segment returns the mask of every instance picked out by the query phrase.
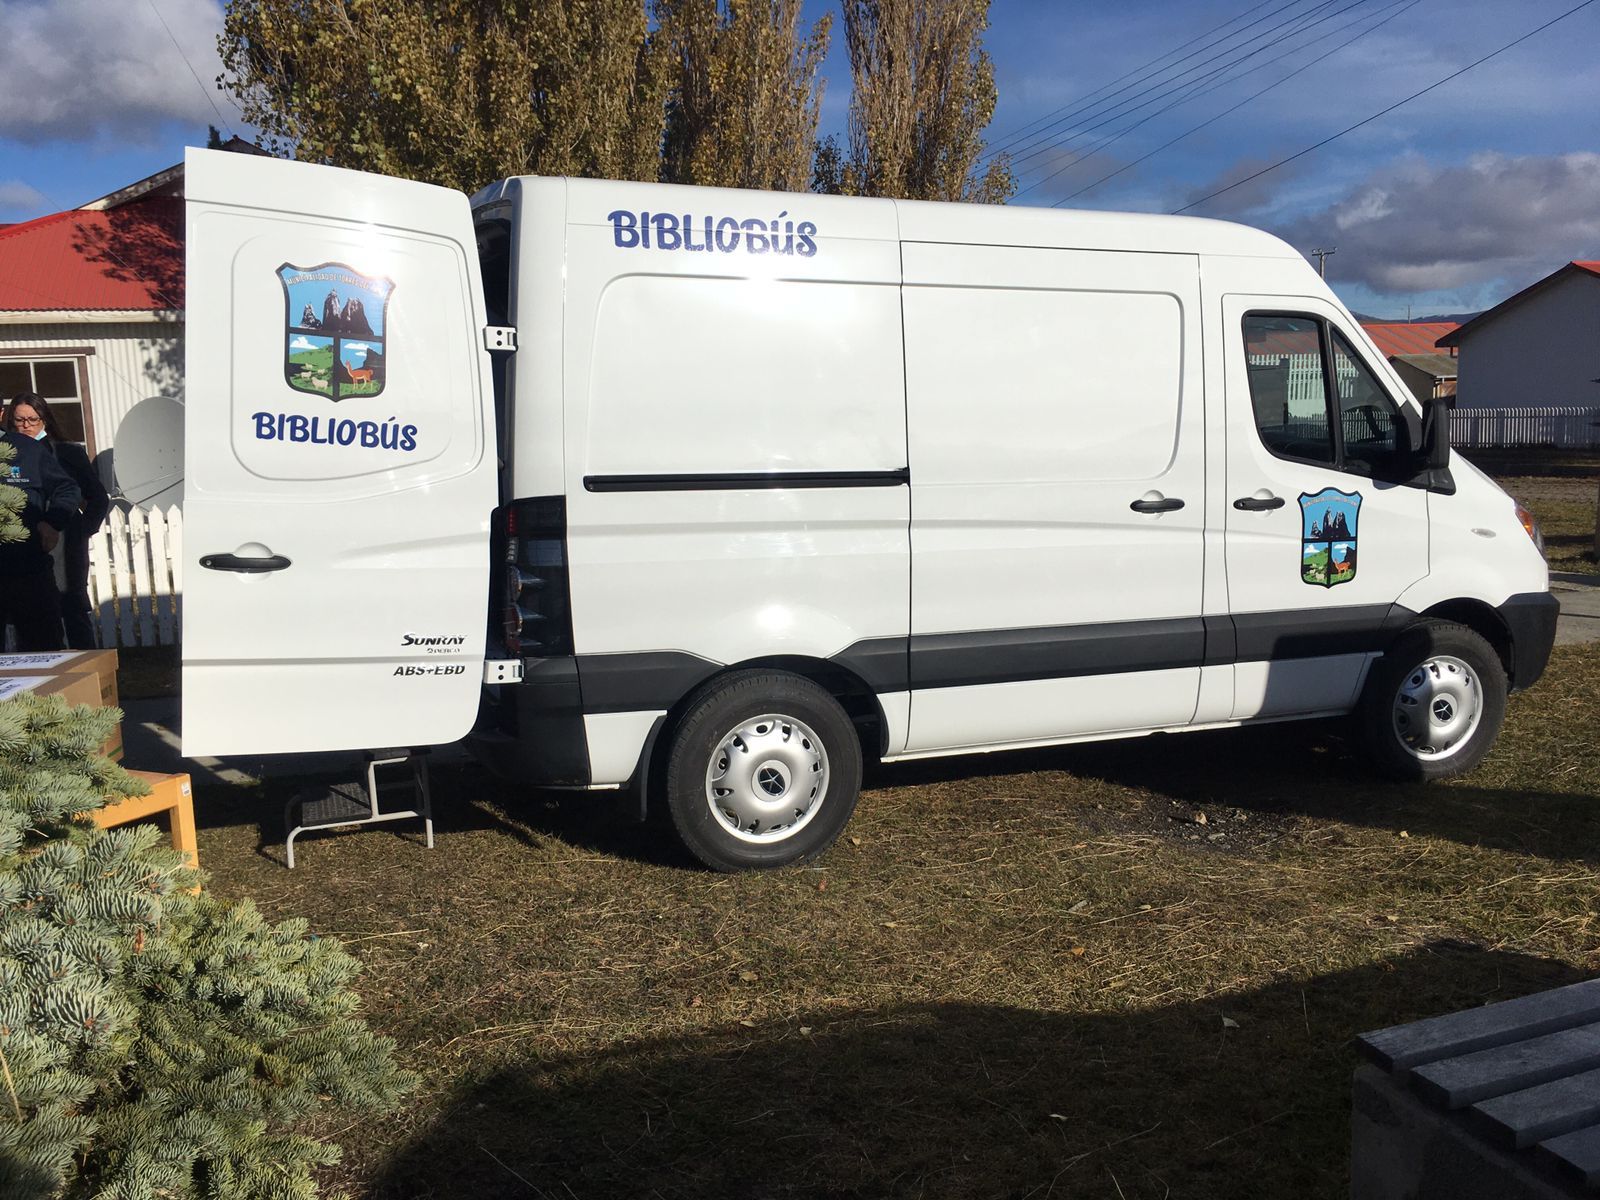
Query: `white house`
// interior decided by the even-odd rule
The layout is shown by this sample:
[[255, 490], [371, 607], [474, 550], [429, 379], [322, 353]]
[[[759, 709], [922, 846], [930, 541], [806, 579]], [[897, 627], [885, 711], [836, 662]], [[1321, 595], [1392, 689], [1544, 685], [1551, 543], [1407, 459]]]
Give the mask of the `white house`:
[[184, 286], [184, 214], [180, 165], [75, 209], [0, 228], [0, 398], [31, 390], [46, 396], [69, 435], [83, 442], [110, 481], [105, 453], [113, 449], [120, 420], [139, 401], [152, 395], [181, 393], [183, 380]]
[[1573, 261], [1438, 339], [1437, 346], [1458, 353], [1458, 406], [1463, 409], [1547, 407], [1600, 408], [1600, 261]]

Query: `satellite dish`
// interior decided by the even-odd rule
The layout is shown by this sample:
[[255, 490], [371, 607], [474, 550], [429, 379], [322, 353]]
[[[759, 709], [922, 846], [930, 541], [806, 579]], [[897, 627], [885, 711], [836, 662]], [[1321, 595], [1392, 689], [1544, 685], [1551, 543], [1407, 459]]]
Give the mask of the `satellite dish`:
[[112, 457], [114, 473], [120, 497], [143, 509], [181, 507], [183, 499], [184, 441], [184, 406], [181, 400], [169, 397], [151, 397], [136, 404], [118, 426]]

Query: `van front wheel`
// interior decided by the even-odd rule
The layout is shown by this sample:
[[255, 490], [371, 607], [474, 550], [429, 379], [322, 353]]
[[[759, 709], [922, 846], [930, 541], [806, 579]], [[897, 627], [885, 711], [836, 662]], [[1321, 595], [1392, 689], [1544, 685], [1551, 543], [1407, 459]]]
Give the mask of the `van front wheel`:
[[704, 864], [719, 871], [771, 868], [808, 860], [833, 844], [854, 810], [861, 782], [861, 748], [849, 718], [831, 694], [802, 677], [771, 671], [745, 671], [728, 675], [707, 685], [690, 703], [672, 739], [666, 763], [665, 792], [675, 828], [688, 850]]
[[1462, 625], [1440, 620], [1424, 620], [1407, 629], [1373, 668], [1363, 699], [1360, 717], [1366, 744], [1378, 771], [1394, 779], [1421, 781], [1443, 779], [1465, 774], [1479, 763], [1496, 739], [1504, 719], [1508, 684], [1504, 667], [1495, 651], [1481, 635]]

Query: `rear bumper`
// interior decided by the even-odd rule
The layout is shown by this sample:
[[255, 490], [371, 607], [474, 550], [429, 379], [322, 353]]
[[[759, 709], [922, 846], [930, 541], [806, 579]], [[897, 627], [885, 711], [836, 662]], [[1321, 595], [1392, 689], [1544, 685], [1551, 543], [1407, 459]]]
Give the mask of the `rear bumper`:
[[1511, 690], [1516, 691], [1529, 687], [1541, 677], [1547, 665], [1555, 639], [1559, 602], [1547, 591], [1514, 595], [1498, 607], [1497, 611], [1509, 631], [1512, 647], [1509, 677]]

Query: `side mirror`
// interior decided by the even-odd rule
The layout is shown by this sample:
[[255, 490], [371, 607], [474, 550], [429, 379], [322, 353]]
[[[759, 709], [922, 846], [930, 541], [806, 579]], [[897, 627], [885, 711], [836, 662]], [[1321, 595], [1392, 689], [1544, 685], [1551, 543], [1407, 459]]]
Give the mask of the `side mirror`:
[[1455, 403], [1454, 397], [1436, 397], [1425, 402], [1423, 408], [1422, 449], [1425, 456], [1424, 466], [1429, 469], [1443, 470], [1448, 469], [1450, 460], [1450, 439], [1449, 435], [1450, 415]]
[[1450, 415], [1455, 403], [1454, 397], [1434, 397], [1423, 402], [1421, 445], [1416, 453], [1417, 471], [1415, 482], [1432, 490], [1449, 494], [1455, 491], [1454, 482], [1449, 469], [1451, 452], [1449, 431]]

